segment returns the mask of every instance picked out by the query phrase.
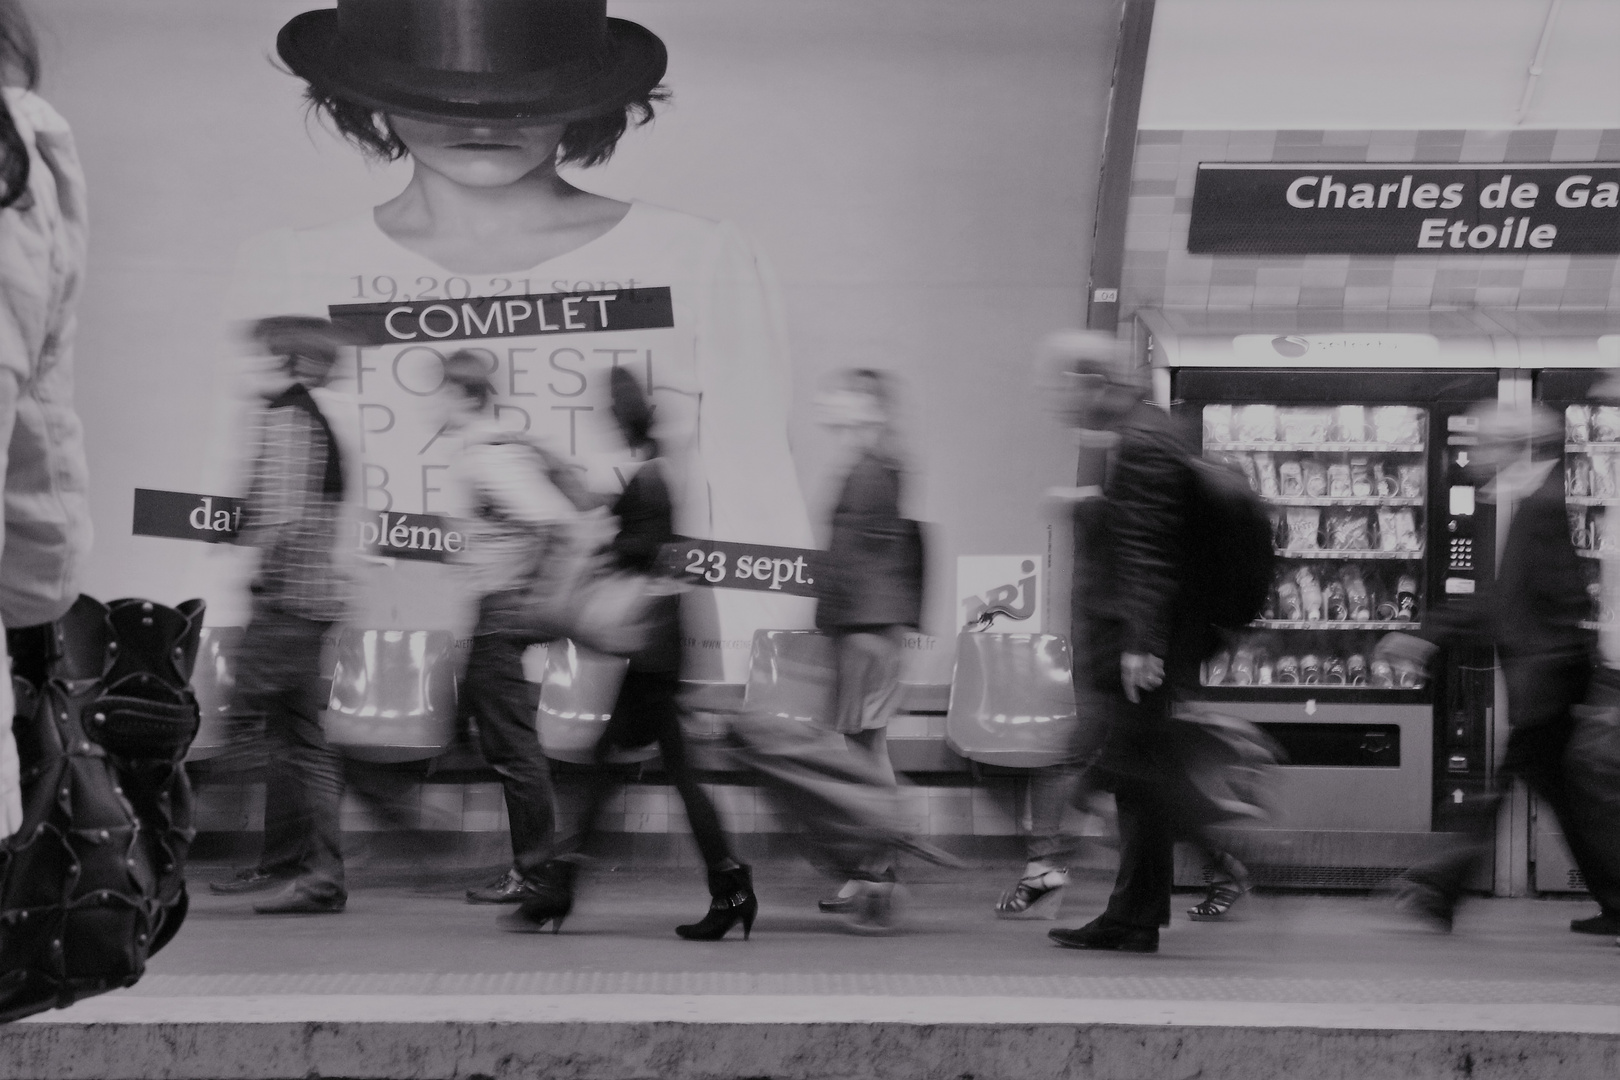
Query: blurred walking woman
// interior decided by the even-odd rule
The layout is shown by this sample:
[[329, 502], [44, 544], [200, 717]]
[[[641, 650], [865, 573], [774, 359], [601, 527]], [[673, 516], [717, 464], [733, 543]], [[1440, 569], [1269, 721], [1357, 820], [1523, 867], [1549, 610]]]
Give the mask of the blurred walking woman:
[[[18, 0], [0, 0], [0, 79], [5, 84], [0, 109], [0, 454], [0, 475], [4, 476], [4, 519], [0, 531], [0, 615], [18, 676], [42, 678], [51, 622], [63, 615], [78, 593], [79, 571], [91, 537], [81, 425], [72, 407], [75, 310], [85, 261], [87, 230], [84, 182], [70, 129], [63, 118], [32, 91], [39, 78], [38, 50], [26, 16]], [[0, 679], [0, 839], [14, 833], [21, 820], [19, 763], [11, 726], [14, 709], [11, 678]]]
[[[820, 422], [833, 429], [850, 461], [833, 513], [829, 549], [818, 579], [817, 628], [833, 638], [836, 668], [835, 729], [876, 766], [891, 788], [897, 783], [887, 747], [886, 729], [899, 704], [902, 645], [906, 630], [919, 627], [921, 611], [922, 563], [920, 537], [916, 523], [901, 516], [903, 474], [894, 422], [896, 403], [892, 377], [872, 369], [851, 369], [838, 377], [835, 388], [818, 400]], [[857, 909], [863, 881], [883, 885], [894, 881], [891, 866], [851, 867], [851, 878], [837, 896], [820, 902], [823, 912], [846, 913]]]
[[[677, 696], [683, 657], [678, 595], [671, 595], [659, 613], [649, 645], [632, 658], [609, 721], [592, 754], [597, 769], [590, 782], [580, 831], [570, 846], [574, 850], [550, 862], [516, 914], [503, 920], [509, 930], [541, 930], [549, 920], [554, 930], [572, 909], [576, 854], [588, 852], [607, 799], [619, 782], [606, 769], [614, 752], [658, 744], [663, 768], [680, 797], [705, 864], [712, 905], [700, 921], [675, 927], [679, 937], [710, 942], [724, 937], [739, 921], [746, 939], [758, 910], [749, 867], [735, 861], [712, 801], [696, 779], [682, 734]], [[612, 507], [620, 528], [609, 550], [616, 569], [639, 574], [654, 574], [661, 546], [675, 540], [669, 468], [653, 435], [653, 409], [633, 374], [618, 366], [610, 371], [611, 411], [625, 441], [641, 463]]]

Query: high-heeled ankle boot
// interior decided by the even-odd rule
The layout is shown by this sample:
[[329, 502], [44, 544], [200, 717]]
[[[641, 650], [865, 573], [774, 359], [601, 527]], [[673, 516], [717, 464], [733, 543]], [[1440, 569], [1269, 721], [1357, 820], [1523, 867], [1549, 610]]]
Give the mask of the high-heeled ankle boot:
[[571, 861], [554, 859], [547, 862], [535, 876], [525, 880], [518, 910], [500, 916], [497, 921], [500, 926], [512, 932], [536, 933], [541, 931], [550, 923], [553, 934], [558, 933], [564, 919], [571, 913], [574, 896], [574, 887], [577, 865]]
[[758, 909], [758, 902], [752, 887], [751, 867], [734, 863], [731, 868], [708, 871], [708, 883], [712, 901], [709, 909], [700, 922], [675, 927], [677, 934], [686, 940], [717, 941], [724, 937], [735, 923], [742, 922], [744, 940], [748, 940]]

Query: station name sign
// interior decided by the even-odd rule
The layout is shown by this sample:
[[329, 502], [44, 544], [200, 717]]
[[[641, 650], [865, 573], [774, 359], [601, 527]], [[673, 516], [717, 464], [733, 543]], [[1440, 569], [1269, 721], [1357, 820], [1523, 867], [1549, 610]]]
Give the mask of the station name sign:
[[1489, 254], [1620, 254], [1620, 164], [1494, 165], [1487, 168], [1349, 163], [1258, 164], [1203, 163], [1198, 166], [1187, 251], [1204, 254]]

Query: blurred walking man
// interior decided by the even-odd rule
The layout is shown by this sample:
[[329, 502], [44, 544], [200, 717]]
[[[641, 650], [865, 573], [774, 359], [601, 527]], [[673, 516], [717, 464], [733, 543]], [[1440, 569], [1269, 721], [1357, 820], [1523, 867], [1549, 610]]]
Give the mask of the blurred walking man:
[[264, 843], [259, 864], [211, 887], [215, 893], [234, 894], [282, 888], [253, 908], [261, 914], [341, 913], [347, 901], [339, 837], [342, 761], [326, 740], [320, 721], [321, 650], [329, 630], [346, 616], [352, 585], [343, 552], [343, 502], [347, 480], [339, 443], [321, 399], [344, 344], [326, 320], [299, 316], [265, 318], [254, 325], [253, 338], [283, 365], [280, 386], [269, 394], [259, 417], [251, 483], [246, 502], [243, 541], [261, 549], [250, 617], [242, 644], [234, 713], [262, 719], [268, 746]]
[[1146, 401], [1142, 373], [1112, 334], [1072, 331], [1050, 337], [1044, 349], [1046, 393], [1060, 416], [1094, 445], [1111, 445], [1102, 500], [1089, 500], [1093, 511], [1076, 529], [1075, 640], [1085, 642], [1083, 664], [1108, 726], [1095, 774], [1100, 784], [1116, 793], [1120, 839], [1120, 868], [1108, 907], [1096, 920], [1076, 929], [1050, 931], [1051, 938], [1066, 948], [1157, 952], [1159, 927], [1169, 923], [1175, 831], [1167, 799], [1176, 774], [1167, 761], [1171, 702], [1175, 690], [1193, 685], [1213, 632], [1183, 590], [1187, 559], [1185, 519], [1193, 485], [1190, 451], [1173, 418]]
[[[1575, 725], [1571, 710], [1586, 700], [1592, 677], [1596, 635], [1580, 626], [1591, 608], [1585, 576], [1571, 539], [1560, 458], [1565, 429], [1560, 417], [1539, 406], [1530, 412], [1504, 410], [1493, 402], [1475, 407], [1479, 436], [1468, 471], [1477, 475], [1483, 499], [1501, 504], [1520, 499], [1504, 544], [1497, 579], [1486, 592], [1450, 600], [1432, 612], [1421, 632], [1388, 634], [1379, 645], [1379, 654], [1397, 665], [1424, 668], [1441, 645], [1464, 639], [1482, 640], [1495, 646], [1506, 678], [1509, 737], [1501, 772], [1524, 779], [1554, 812], [1576, 863], [1600, 907], [1599, 915], [1571, 922], [1575, 932], [1620, 934], [1620, 882], [1613, 869], [1615, 830], [1593, 830], [1568, 783], [1563, 758]], [[1490, 848], [1499, 793], [1474, 800], [1470, 831], [1444, 854], [1404, 874], [1397, 902], [1410, 915], [1439, 929], [1450, 930], [1454, 910], [1471, 869]]]

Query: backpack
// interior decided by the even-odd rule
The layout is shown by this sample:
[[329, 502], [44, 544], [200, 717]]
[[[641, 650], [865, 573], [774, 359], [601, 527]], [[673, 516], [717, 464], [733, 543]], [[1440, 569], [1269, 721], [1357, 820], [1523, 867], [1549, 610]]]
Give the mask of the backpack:
[[1187, 586], [1201, 604], [1208, 622], [1219, 629], [1240, 629], [1260, 617], [1274, 579], [1275, 556], [1273, 523], [1264, 500], [1252, 489], [1242, 472], [1231, 464], [1191, 456], [1192, 496], [1187, 519], [1188, 563], [1193, 571]]

